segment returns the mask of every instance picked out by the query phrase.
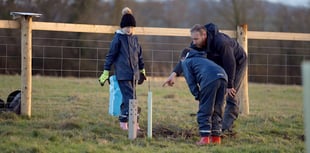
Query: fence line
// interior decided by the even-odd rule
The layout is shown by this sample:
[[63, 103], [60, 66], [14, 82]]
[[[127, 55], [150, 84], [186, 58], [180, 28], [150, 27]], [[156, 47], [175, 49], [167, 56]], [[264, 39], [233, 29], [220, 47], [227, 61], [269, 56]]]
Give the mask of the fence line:
[[[269, 72], [268, 67], [286, 67], [285, 71], [287, 72], [290, 67], [296, 68], [300, 66], [300, 63], [287, 63], [287, 60], [283, 63], [269, 63], [269, 57], [278, 56], [283, 56], [286, 60], [288, 57], [295, 58], [299, 58], [303, 61], [308, 60], [310, 55], [302, 54], [309, 50], [308, 48], [284, 48], [287, 49], [296, 49], [300, 52], [294, 54], [284, 53], [276, 53], [272, 52], [266, 53], [255, 53], [249, 52], [249, 66], [250, 70], [257, 66], [265, 66], [268, 73]], [[174, 50], [155, 50], [147, 49], [143, 52], [152, 52], [151, 59], [145, 58], [145, 62], [153, 64], [160, 63], [170, 63], [171, 70], [177, 61], [177, 59], [173, 59], [179, 52], [178, 50], [172, 51]], [[64, 49], [79, 49], [77, 50], [85, 49], [96, 50], [96, 54], [99, 54], [99, 50], [103, 50], [107, 51], [109, 48], [91, 47], [72, 46], [60, 45], [33, 45], [34, 52], [33, 59], [36, 60], [42, 59], [45, 60], [57, 60], [59, 57], [51, 57], [43, 55], [41, 57], [36, 55], [37, 48], [42, 48], [43, 54], [47, 48], [60, 48], [62, 56], [65, 53]], [[12, 70], [18, 70], [20, 73], [20, 67], [19, 65], [13, 68], [8, 66], [8, 59], [20, 59], [20, 54], [14, 55], [9, 55], [8, 47], [13, 46], [19, 49], [20, 45], [12, 44], [0, 44], [0, 46], [6, 46], [4, 48], [5, 55], [0, 55], [0, 58], [2, 58], [5, 64], [0, 68], [3, 72], [8, 72]], [[74, 69], [70, 70], [62, 69], [45, 69], [44, 67], [38, 68], [34, 67], [33, 70], [36, 71], [42, 71], [42, 72], [46, 71], [79, 72], [91, 72], [98, 73], [102, 70], [99, 67], [95, 66], [97, 70], [90, 70]], [[101, 61], [103, 64], [104, 60], [97, 55], [95, 59], [93, 58], [85, 58], [79, 59], [79, 57], [62, 57], [61, 60], [89, 60], [96, 61], [98, 66]], [[248, 77], [252, 78], [258, 76], [266, 78], [273, 77], [279, 77], [283, 78], [283, 75], [273, 75], [269, 73], [260, 75], [250, 72]], [[167, 60], [158, 60], [154, 59], [154, 54], [160, 54], [161, 52], [168, 53], [171, 57]], [[249, 50], [260, 48], [268, 50], [273, 50], [277, 47], [269, 46], [260, 47], [256, 46], [249, 46]], [[265, 59], [266, 63], [258, 62], [252, 62], [252, 58], [253, 59], [258, 56], [265, 56], [261, 59]], [[80, 41], [82, 40], [73, 39], [53, 38], [51, 39], [58, 40], [65, 40]], [[157, 76], [161, 72], [156, 72], [155, 73], [153, 69], [152, 72], [148, 72], [153, 76]], [[289, 78], [294, 77], [300, 78], [300, 75], [284, 75]], [[250, 81], [259, 82], [254, 79], [250, 79]], [[274, 83], [271, 81], [267, 81], [263, 83]], [[109, 41], [97, 41], [102, 42], [109, 43]], [[158, 43], [159, 45], [163, 45], [167, 43]], [[285, 80], [285, 84], [292, 84], [286, 81]], [[152, 44], [158, 45], [154, 41]], [[163, 74], [167, 76], [169, 72]], [[36, 36], [33, 40], [37, 40]], [[43, 37], [38, 39], [44, 39]], [[86, 39], [81, 41], [87, 41]], [[95, 41], [94, 39], [89, 41]], [[50, 39], [49, 37], [45, 39]], [[64, 76], [63, 74], [59, 76]], [[91, 76], [96, 76], [95, 74]], [[302, 53], [299, 51], [302, 50]], [[149, 67], [153, 68], [152, 66]]]
[[[33, 22], [32, 30], [51, 31], [73, 32], [96, 33], [108, 34], [112, 34], [119, 28], [118, 26], [100, 25], [78, 24], [63, 23], [41, 22]], [[271, 32], [251, 31], [247, 31], [248, 39], [278, 40], [304, 41], [310, 41], [310, 34], [306, 33], [300, 33], [278, 32]], [[189, 28], [171, 28], [149, 27], [135, 27], [135, 31], [137, 35], [142, 35], [165, 36], [189, 36]], [[16, 21], [8, 20], [0, 20], [0, 28], [7, 29], [20, 29], [20, 23]], [[227, 34], [231, 37], [236, 38], [236, 31], [230, 30], [220, 30]]]
[[[21, 97], [22, 105], [21, 110], [21, 114], [31, 117], [31, 102], [32, 80], [32, 30], [56, 31], [71, 32], [101, 33], [114, 33], [119, 26], [94, 25], [78, 24], [57, 23], [37, 22], [32, 22], [32, 17], [38, 17], [42, 14], [31, 13], [15, 12], [11, 12], [14, 18], [18, 18], [20, 22], [5, 20], [0, 21], [0, 28], [10, 28], [14, 29], [21, 28], [21, 59], [22, 64], [21, 75], [22, 80], [21, 87], [22, 85], [21, 93], [22, 93]], [[237, 39], [247, 53], [248, 49], [248, 39], [262, 39], [283, 40], [306, 41], [310, 41], [310, 34], [284, 33], [286, 34], [277, 33], [255, 32], [250, 33], [247, 29], [247, 25], [237, 26], [237, 32], [233, 31], [226, 31], [226, 33], [232, 37], [237, 37]], [[165, 28], [143, 27], [136, 27], [136, 35], [144, 35], [167, 36], [189, 36], [189, 32], [188, 29], [174, 28]], [[245, 81], [243, 86], [240, 91], [241, 101], [246, 100], [245, 104], [248, 106], [248, 92], [247, 85], [248, 81], [247, 76], [248, 78], [247, 67], [246, 69], [246, 74], [243, 80]], [[81, 60], [79, 59], [78, 69], [81, 70]], [[248, 114], [248, 108], [245, 107], [245, 114]], [[79, 57], [81, 57], [81, 49], [79, 49]], [[63, 47], [61, 50], [62, 57], [63, 55]], [[63, 66], [63, 59], [60, 65]], [[43, 67], [45, 66], [43, 58]], [[43, 54], [45, 53], [43, 50]], [[79, 75], [80, 78], [80, 72]]]
[[[51, 75], [50, 72], [60, 72], [58, 76], [65, 77], [69, 73], [77, 73], [80, 77], [86, 77], [84, 76], [80, 74], [92, 74], [85, 76], [88, 77], [96, 77], [102, 70], [102, 65], [105, 60], [99, 57], [99, 53], [103, 50], [107, 52], [109, 48], [93, 47], [71, 46], [61, 45], [57, 46], [53, 45], [33, 45], [33, 63], [40, 60], [44, 61], [46, 63], [50, 63], [47, 61], [62, 61], [61, 66], [56, 68], [45, 67], [45, 64], [42, 64], [41, 67], [34, 65], [33, 69], [33, 73], [36, 74]], [[285, 59], [292, 58], [297, 58], [302, 59], [299, 61], [304, 61], [310, 58], [310, 54], [296, 53], [297, 54], [279, 53], [270, 52], [268, 53], [252, 53], [251, 50], [259, 48], [263, 48], [256, 46], [249, 46], [249, 50], [250, 50], [248, 54], [249, 58], [249, 82], [273, 83], [277, 83], [277, 82], [270, 80], [270, 78], [278, 78], [279, 83], [286, 84], [300, 84], [301, 78], [300, 73], [296, 74], [290, 74], [290, 69], [299, 69], [300, 65], [299, 63], [287, 63], [287, 59], [282, 63], [273, 62], [272, 64], [269, 57], [284, 57]], [[170, 71], [162, 72], [158, 71], [154, 71], [154, 65], [163, 64], [169, 63], [169, 70], [172, 70], [175, 65], [178, 61], [177, 56], [179, 54], [179, 50], [159, 50], [147, 49], [143, 51], [146, 53], [150, 52], [151, 57], [144, 58], [146, 65], [152, 68], [147, 71], [149, 76], [157, 76], [160, 74], [167, 76], [169, 75]], [[3, 59], [4, 63], [0, 68], [0, 72], [10, 72], [15, 71], [20, 73], [20, 63], [15, 63], [17, 64], [13, 65], [7, 62], [11, 59], [15, 59], [20, 60], [20, 54], [16, 55], [8, 55], [9, 51], [9, 46], [14, 46], [19, 49], [20, 45], [12, 44], [0, 44], [0, 46], [5, 46], [3, 51], [5, 54], [0, 56], [1, 59]], [[96, 58], [88, 57], [63, 57], [64, 53], [71, 51], [66, 51], [67, 48], [79, 50], [78, 51], [80, 55], [83, 49], [90, 50], [94, 50]], [[86, 61], [92, 61], [94, 69], [71, 68], [72, 69], [65, 68], [63, 61], [77, 61], [81, 62]], [[61, 52], [62, 57], [51, 57], [46, 55], [47, 48], [59, 48]], [[275, 68], [273, 67], [283, 68], [285, 73], [281, 74], [277, 74], [271, 73], [270, 68]], [[259, 73], [253, 72], [253, 68], [254, 69], [258, 67], [263, 67], [266, 69], [266, 73]], [[160, 60], [154, 56], [156, 55], [160, 55], [161, 53], [169, 55], [169, 58]], [[289, 82], [290, 78], [296, 78], [300, 81], [294, 82]], [[265, 46], [264, 49], [271, 50], [276, 47], [270, 46]], [[259, 55], [262, 61], [254, 61]], [[295, 48], [298, 50], [306, 50], [306, 48]], [[37, 52], [42, 52], [44, 55], [37, 55]], [[65, 39], [67, 40], [78, 41], [77, 39]], [[100, 41], [103, 42], [109, 43], [109, 41]], [[283, 77], [286, 80], [281, 81]], [[164, 43], [160, 43], [157, 45], [161, 45]], [[58, 40], [63, 40], [60, 37]], [[156, 45], [155, 41], [152, 43]], [[35, 41], [38, 38], [34, 38]], [[57, 38], [52, 38], [56, 40]], [[261, 80], [256, 78], [261, 78]], [[144, 45], [142, 42], [142, 46]]]

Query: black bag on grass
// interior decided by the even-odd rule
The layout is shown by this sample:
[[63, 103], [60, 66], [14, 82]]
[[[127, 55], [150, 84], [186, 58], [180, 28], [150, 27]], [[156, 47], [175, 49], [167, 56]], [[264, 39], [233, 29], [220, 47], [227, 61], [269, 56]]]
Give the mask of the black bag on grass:
[[21, 112], [21, 92], [20, 90], [16, 90], [14, 91], [8, 95], [7, 100], [6, 107], [8, 110], [9, 111], [15, 112], [16, 114], [20, 114]]
[[5, 109], [5, 103], [1, 98], [0, 100], [0, 111], [4, 111]]

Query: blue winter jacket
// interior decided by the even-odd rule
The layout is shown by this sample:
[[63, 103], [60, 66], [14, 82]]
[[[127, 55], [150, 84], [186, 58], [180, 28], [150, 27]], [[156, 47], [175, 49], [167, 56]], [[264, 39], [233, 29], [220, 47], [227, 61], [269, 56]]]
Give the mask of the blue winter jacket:
[[182, 67], [184, 76], [192, 94], [195, 96], [195, 99], [199, 99], [199, 93], [200, 89], [206, 88], [210, 83], [218, 79], [223, 79], [227, 81], [228, 79], [224, 69], [212, 61], [208, 60], [206, 57], [205, 52], [195, 51], [197, 50], [191, 50], [187, 55], [184, 61], [182, 61]]
[[111, 70], [111, 66], [114, 64], [115, 75], [116, 75], [117, 80], [134, 80], [133, 76], [135, 76], [135, 80], [139, 80], [139, 70], [145, 69], [144, 68], [144, 63], [142, 55], [142, 51], [141, 47], [138, 42], [138, 38], [134, 35], [128, 35], [123, 33], [123, 32], [119, 30], [117, 31], [116, 31], [115, 35], [111, 43], [109, 52], [106, 56], [106, 60], [104, 66], [104, 70]]

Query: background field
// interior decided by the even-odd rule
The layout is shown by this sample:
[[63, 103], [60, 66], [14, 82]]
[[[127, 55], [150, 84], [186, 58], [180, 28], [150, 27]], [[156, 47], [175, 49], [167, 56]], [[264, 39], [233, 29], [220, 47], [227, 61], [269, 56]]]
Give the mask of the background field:
[[[236, 123], [236, 129], [238, 133], [236, 137], [223, 139], [222, 144], [217, 146], [212, 145], [201, 147], [196, 146], [195, 142], [199, 140], [196, 117], [189, 115], [197, 112], [197, 103], [191, 95], [183, 79], [178, 79], [175, 87], [161, 87], [164, 78], [149, 78], [150, 82], [146, 82], [142, 85], [137, 87], [139, 105], [142, 109], [140, 124], [143, 129], [147, 129], [147, 95], [149, 87], [153, 93], [153, 139], [149, 140], [146, 136], [146, 130], [140, 133], [138, 138], [133, 141], [127, 140], [127, 132], [119, 130], [117, 117], [108, 116], [108, 107], [109, 99], [108, 86], [101, 87], [95, 78], [64, 78], [33, 76], [32, 106], [32, 118], [21, 117], [11, 113], [0, 113], [0, 152], [22, 152], [41, 153], [50, 152], [123, 152], [179, 152], [228, 152], [305, 152], [302, 93], [302, 86], [288, 86], [265, 84], [249, 84], [250, 109], [250, 115], [241, 115]], [[0, 98], [6, 100], [7, 95], [14, 90], [20, 88], [20, 76], [0, 75]]]

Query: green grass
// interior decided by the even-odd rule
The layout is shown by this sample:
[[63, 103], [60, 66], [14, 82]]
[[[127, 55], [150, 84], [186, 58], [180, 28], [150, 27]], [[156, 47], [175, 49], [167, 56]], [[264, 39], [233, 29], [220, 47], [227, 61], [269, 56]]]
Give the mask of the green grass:
[[[32, 113], [31, 118], [19, 116], [12, 113], [0, 113], [0, 152], [45, 153], [74, 152], [84, 153], [101, 152], [111, 153], [116, 152], [124, 152], [147, 153], [154, 152], [158, 153], [219, 152], [233, 153], [248, 152], [254, 153], [275, 152], [305, 152], [302, 92], [301, 86], [289, 86], [249, 83], [250, 115], [241, 115], [236, 122], [237, 137], [223, 139], [221, 145], [212, 145], [199, 147], [194, 144], [199, 140], [196, 118], [189, 114], [196, 113], [198, 104], [190, 93], [183, 79], [178, 79], [175, 87], [160, 87], [164, 79], [156, 78], [151, 78], [151, 90], [153, 94], [153, 139], [147, 139], [145, 130], [135, 141], [128, 140], [128, 133], [120, 130], [117, 118], [108, 115], [109, 91], [108, 86], [101, 87], [95, 78], [62, 78], [33, 76]], [[14, 90], [20, 88], [20, 76], [14, 76], [0, 75], [0, 98], [6, 100], [7, 95]], [[148, 81], [137, 87], [137, 93], [139, 105], [142, 109], [140, 125], [143, 129], [147, 129], [147, 105]]]

